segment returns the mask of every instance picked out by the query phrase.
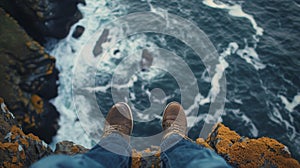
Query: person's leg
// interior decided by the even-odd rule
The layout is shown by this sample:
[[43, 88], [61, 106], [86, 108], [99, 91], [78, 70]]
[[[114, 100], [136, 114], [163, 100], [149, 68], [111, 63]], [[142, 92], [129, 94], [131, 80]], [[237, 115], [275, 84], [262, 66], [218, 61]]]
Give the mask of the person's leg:
[[176, 134], [172, 134], [166, 139], [162, 142], [161, 147], [162, 152], [161, 155], [161, 160], [162, 160], [165, 167], [172, 168], [192, 167], [195, 168], [199, 167], [212, 168], [228, 168], [230, 167], [222, 157], [218, 155], [213, 151], [183, 138], [180, 135]]
[[106, 118], [106, 122], [104, 128], [104, 132], [102, 138], [99, 143], [88, 152], [87, 153], [73, 156], [59, 155], [55, 155], [47, 157], [39, 161], [30, 167], [37, 168], [41, 167], [58, 168], [64, 168], [71, 167], [69, 168], [94, 167], [104, 168], [107, 167], [131, 167], [130, 164], [131, 148], [129, 144], [129, 135], [131, 134], [133, 125], [132, 114], [130, 109], [128, 105], [124, 103], [118, 103], [112, 107], [108, 114]]
[[82, 155], [77, 155], [74, 157], [66, 155], [52, 155], [42, 159], [30, 166], [32, 168], [85, 168], [92, 167], [105, 168], [104, 166], [98, 163], [94, 160], [86, 156]]
[[47, 157], [43, 159], [31, 166], [32, 168], [45, 167], [53, 168], [64, 167], [76, 168], [87, 167], [97, 167], [101, 168], [120, 167], [130, 167], [131, 148], [127, 141], [118, 133], [112, 133], [103, 139], [87, 153], [73, 156], [59, 155], [54, 155]]
[[223, 158], [219, 156], [211, 150], [204, 148], [196, 144], [191, 142], [190, 140], [186, 140], [187, 124], [186, 116], [184, 112], [183, 108], [178, 102], [173, 102], [168, 104], [163, 114], [162, 125], [164, 131], [164, 135], [162, 140], [161, 149], [162, 153], [161, 154], [161, 158], [163, 162], [166, 167], [174, 167], [172, 168], [180, 167], [178, 168], [185, 167], [202, 167], [209, 168], [230, 167]]
[[94, 160], [99, 163], [105, 167], [131, 167], [130, 165], [131, 147], [128, 143], [120, 134], [116, 133], [112, 133], [106, 137], [101, 140], [98, 144], [87, 153], [85, 154], [84, 155]]
[[87, 153], [83, 155], [86, 156], [94, 160], [105, 167], [129, 167], [130, 162], [131, 150], [129, 143], [130, 136], [132, 132], [133, 126], [133, 122], [132, 113], [129, 106], [125, 103], [118, 103], [112, 107], [109, 112], [106, 118], [102, 140], [92, 149]]

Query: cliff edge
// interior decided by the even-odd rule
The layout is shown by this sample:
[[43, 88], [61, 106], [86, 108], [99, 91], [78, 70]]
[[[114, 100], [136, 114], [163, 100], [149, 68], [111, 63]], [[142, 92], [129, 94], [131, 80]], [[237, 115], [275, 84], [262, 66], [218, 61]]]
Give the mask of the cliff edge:
[[[205, 140], [199, 138], [194, 142], [202, 146], [215, 151], [227, 161], [231, 166], [238, 168], [258, 168], [263, 167], [282, 168], [286, 167], [293, 168], [299, 168], [300, 164], [297, 160], [293, 159], [287, 147], [274, 139], [264, 137], [256, 139], [250, 139], [246, 137], [242, 137], [219, 122], [215, 127], [209, 137]], [[7, 108], [2, 98], [0, 98], [0, 103], [1, 107], [0, 114], [0, 159], [0, 167], [28, 167], [35, 162], [44, 157], [53, 154], [62, 154], [73, 155], [86, 152], [89, 150], [81, 146], [68, 141], [60, 142], [56, 144], [56, 150], [52, 151], [45, 143], [36, 136], [32, 134], [25, 134], [19, 126], [18, 126], [13, 114]], [[142, 151], [132, 150], [132, 168], [149, 167], [161, 167], [160, 154], [160, 147], [152, 146]], [[152, 156], [148, 156], [150, 152]]]

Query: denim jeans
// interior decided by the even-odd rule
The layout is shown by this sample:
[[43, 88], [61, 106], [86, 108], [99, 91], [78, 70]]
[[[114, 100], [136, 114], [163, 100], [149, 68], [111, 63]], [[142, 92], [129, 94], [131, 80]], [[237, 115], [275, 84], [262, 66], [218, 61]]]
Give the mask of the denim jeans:
[[182, 137], [176, 134], [171, 134], [167, 139], [162, 142], [161, 147], [161, 151], [163, 151], [161, 154], [161, 159], [163, 163], [163, 167], [172, 168], [181, 168], [185, 167], [198, 168], [230, 168], [230, 167], [222, 157], [218, 155], [213, 151], [190, 141], [182, 138]]
[[[116, 133], [112, 133], [112, 134], [104, 138], [93, 148], [88, 152], [84, 154], [79, 154], [74, 156], [60, 155], [53, 155], [42, 159], [31, 166], [33, 168], [69, 168], [80, 168], [84, 167], [88, 168], [92, 168], [96, 167], [103, 168], [131, 167], [131, 148], [129, 144], [120, 135]], [[191, 167], [220, 168], [225, 168], [230, 167], [225, 161], [225, 160], [214, 152], [189, 141], [184, 139], [177, 134], [173, 134], [163, 141], [161, 145], [162, 152], [161, 155], [161, 159], [164, 167], [176, 168]], [[117, 153], [122, 153], [127, 155], [120, 155], [113, 152], [109, 149], [117, 150]]]

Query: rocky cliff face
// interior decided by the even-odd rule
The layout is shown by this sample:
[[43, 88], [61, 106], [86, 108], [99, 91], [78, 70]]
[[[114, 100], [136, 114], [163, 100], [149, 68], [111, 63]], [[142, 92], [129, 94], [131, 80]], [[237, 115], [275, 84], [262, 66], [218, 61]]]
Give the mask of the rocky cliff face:
[[0, 130], [0, 167], [28, 167], [34, 162], [40, 159], [45, 156], [48, 156], [52, 152], [50, 148], [45, 145], [39, 138], [32, 134], [27, 135], [18, 127], [13, 114], [9, 111], [4, 102], [2, 98], [0, 98], [0, 103], [1, 107], [0, 112], [0, 119], [1, 123]]
[[225, 158], [226, 161], [234, 167], [244, 168], [253, 167], [272, 167], [281, 168], [285, 167], [294, 168], [299, 168], [300, 166], [299, 162], [297, 160], [293, 159], [287, 147], [274, 139], [266, 137], [255, 139], [251, 139], [246, 137], [242, 137], [235, 132], [226, 127], [222, 124], [218, 124], [205, 142], [214, 150], [220, 155]]
[[15, 18], [31, 37], [40, 42], [44, 41], [46, 37], [63, 38], [67, 35], [72, 25], [82, 18], [82, 15], [78, 9], [76, 4], [80, 3], [85, 4], [84, 0], [4, 0], [0, 2], [0, 6], [1, 6]]
[[24, 133], [33, 133], [48, 143], [51, 142], [53, 136], [55, 135], [58, 128], [57, 120], [59, 115], [54, 106], [47, 101], [57, 95], [57, 86], [56, 82], [58, 78], [58, 73], [55, 67], [55, 59], [44, 51], [43, 47], [29, 37], [24, 30], [20, 28], [16, 21], [12, 18], [0, 8], [0, 67], [0, 96], [6, 98], [6, 103], [11, 111], [13, 112], [18, 122], [22, 126]]
[[[21, 128], [18, 125], [13, 114], [10, 112], [4, 103], [4, 99], [0, 98], [0, 159], [0, 167], [9, 168], [28, 167], [35, 162], [44, 157], [55, 153], [54, 152], [45, 143], [36, 136], [31, 133], [25, 134]], [[88, 150], [81, 146], [67, 141], [57, 143], [55, 152], [57, 154], [66, 154], [71, 155], [79, 153], [83, 153]]]

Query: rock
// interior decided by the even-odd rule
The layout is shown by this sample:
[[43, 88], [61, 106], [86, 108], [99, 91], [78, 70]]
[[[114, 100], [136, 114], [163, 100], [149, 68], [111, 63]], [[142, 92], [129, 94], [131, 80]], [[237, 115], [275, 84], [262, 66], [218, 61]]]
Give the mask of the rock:
[[84, 153], [89, 150], [83, 147], [84, 146], [74, 144], [73, 142], [65, 141], [57, 143], [55, 153], [48, 147], [46, 143], [45, 143], [36, 136], [31, 133], [26, 135], [18, 125], [13, 114], [9, 111], [7, 107], [4, 103], [4, 100], [0, 97], [0, 149], [0, 167], [8, 168], [15, 167], [28, 167], [37, 161], [43, 158], [52, 154], [63, 154], [72, 155], [77, 154]]
[[140, 65], [141, 71], [145, 71], [150, 70], [148, 69], [152, 66], [153, 58], [152, 53], [150, 53], [150, 51], [146, 49], [144, 49], [142, 53], [142, 57], [140, 63]]
[[291, 155], [287, 147], [275, 140], [270, 138], [264, 137], [256, 139], [251, 139], [244, 137], [242, 137], [235, 132], [226, 127], [222, 124], [217, 124], [215, 128], [210, 135], [206, 141], [218, 154], [225, 158], [226, 161], [234, 167], [244, 168], [249, 167], [280, 167], [299, 168], [300, 166], [299, 162], [291, 157]]
[[56, 146], [55, 153], [58, 154], [65, 154], [70, 155], [81, 154], [86, 153], [89, 149], [86, 148], [80, 145], [77, 145], [70, 141], [63, 141], [56, 144]]
[[210, 146], [209, 145], [203, 138], [197, 138], [196, 141], [196, 143], [200, 145], [213, 150], [214, 149]]
[[10, 0], [8, 1], [1, 1], [0, 5], [8, 12], [19, 22], [22, 27], [24, 27], [28, 34], [36, 40], [40, 42], [44, 42], [45, 37], [64, 38], [68, 33], [72, 25], [82, 18], [82, 15], [76, 6], [80, 3], [85, 4], [85, 0]]
[[17, 125], [17, 122], [13, 119], [15, 118], [11, 112], [8, 109], [4, 103], [4, 102], [3, 98], [0, 98], [0, 103], [1, 107], [0, 112], [0, 124], [1, 122], [0, 129], [0, 142], [3, 142], [5, 138], [8, 134], [11, 129], [13, 125]]
[[160, 167], [161, 163], [160, 156], [160, 148], [157, 146], [151, 146], [151, 147], [146, 149], [142, 151], [136, 151], [134, 148], [132, 151], [132, 168], [141, 168], [139, 167], [145, 168], [149, 167], [156, 168]]
[[20, 28], [15, 20], [11, 18], [0, 7], [0, 67], [1, 65], [0, 74], [0, 96], [5, 97], [7, 106], [14, 114], [18, 122], [22, 126], [24, 133], [33, 133], [37, 135], [48, 143], [50, 143], [58, 128], [57, 120], [59, 115], [54, 106], [47, 101], [57, 95], [57, 86], [56, 82], [58, 78], [58, 73], [55, 67], [55, 58], [48, 55], [40, 44], [34, 41], [26, 34], [24, 30]]
[[84, 32], [85, 28], [83, 26], [79, 25], [77, 26], [76, 27], [72, 35], [72, 37], [78, 39], [80, 36], [81, 38], [81, 36]]
[[0, 130], [0, 167], [29, 167], [33, 163], [43, 157], [50, 155], [52, 152], [50, 148], [37, 137], [32, 134], [27, 135], [16, 125], [16, 121], [14, 120], [14, 116], [10, 113], [8, 109], [4, 103], [2, 98], [0, 98], [1, 109], [0, 112], [0, 119], [1, 123]]
[[109, 40], [108, 35], [109, 37], [109, 29], [104, 29], [102, 33], [96, 43], [94, 47], [93, 52], [94, 57], [98, 57], [101, 53], [102, 55], [103, 49], [102, 44], [108, 42]]

